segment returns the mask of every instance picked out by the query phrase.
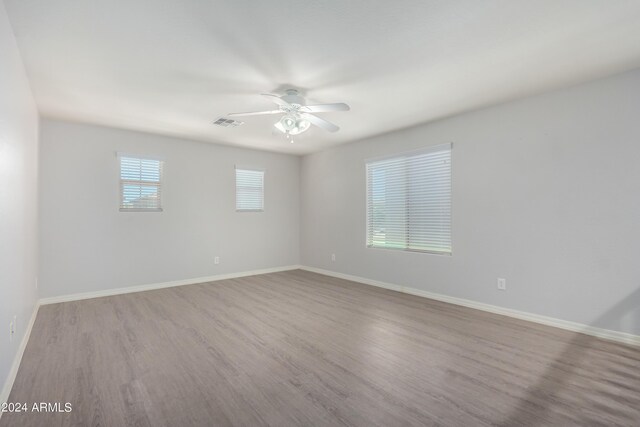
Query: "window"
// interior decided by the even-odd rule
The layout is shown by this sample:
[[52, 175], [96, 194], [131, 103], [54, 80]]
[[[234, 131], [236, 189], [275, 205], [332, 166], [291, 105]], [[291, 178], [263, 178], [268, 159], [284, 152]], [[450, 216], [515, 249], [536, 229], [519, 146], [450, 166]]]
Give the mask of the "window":
[[447, 254], [451, 254], [451, 144], [445, 144], [418, 152], [366, 163], [367, 183], [367, 246], [371, 247]]
[[241, 169], [236, 168], [236, 211], [264, 211], [264, 171]]
[[161, 189], [163, 162], [155, 159], [140, 158], [123, 155], [119, 155], [120, 165], [120, 184], [121, 194], [120, 211], [162, 211], [161, 196]]

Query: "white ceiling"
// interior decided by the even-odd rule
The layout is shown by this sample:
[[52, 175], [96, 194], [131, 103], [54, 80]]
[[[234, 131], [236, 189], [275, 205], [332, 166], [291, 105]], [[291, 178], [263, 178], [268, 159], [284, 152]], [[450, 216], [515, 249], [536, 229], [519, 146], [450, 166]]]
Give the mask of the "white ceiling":
[[[128, 1], [4, 0], [41, 113], [46, 116], [195, 139], [300, 154], [562, 86], [580, 82], [640, 66], [640, 0], [374, 0], [284, 0], [274, 1], [240, 0], [134, 0]], [[230, 112], [269, 109], [273, 106], [258, 93], [275, 92], [288, 87], [300, 88], [315, 103], [347, 102], [353, 111], [322, 114], [343, 128], [335, 135], [315, 128], [296, 138], [296, 144], [288, 144], [283, 136], [272, 134], [274, 116], [248, 117], [240, 128], [222, 128], [211, 125], [213, 119]]]

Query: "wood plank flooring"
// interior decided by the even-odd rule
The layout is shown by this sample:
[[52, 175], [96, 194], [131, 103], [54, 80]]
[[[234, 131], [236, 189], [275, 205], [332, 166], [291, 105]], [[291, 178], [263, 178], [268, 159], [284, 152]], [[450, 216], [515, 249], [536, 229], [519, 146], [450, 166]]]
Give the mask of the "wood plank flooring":
[[392, 426], [508, 426], [575, 425], [586, 426], [640, 426], [640, 349], [549, 327], [298, 270], [293, 271], [51, 305], [41, 307], [10, 397], [10, 402], [71, 402], [71, 413], [5, 413], [0, 420], [0, 426]]

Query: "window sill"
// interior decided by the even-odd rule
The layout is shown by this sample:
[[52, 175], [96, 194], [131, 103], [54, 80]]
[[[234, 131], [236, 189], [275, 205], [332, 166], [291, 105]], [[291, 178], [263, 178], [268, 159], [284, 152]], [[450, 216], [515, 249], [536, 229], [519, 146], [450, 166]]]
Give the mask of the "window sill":
[[408, 252], [423, 253], [435, 255], [452, 256], [452, 251], [446, 252], [447, 251], [427, 250], [414, 249], [404, 248], [399, 248], [389, 247], [377, 246], [367, 245], [367, 249], [378, 249], [396, 251]]
[[161, 212], [164, 210], [161, 208], [120, 208], [119, 211], [122, 212]]

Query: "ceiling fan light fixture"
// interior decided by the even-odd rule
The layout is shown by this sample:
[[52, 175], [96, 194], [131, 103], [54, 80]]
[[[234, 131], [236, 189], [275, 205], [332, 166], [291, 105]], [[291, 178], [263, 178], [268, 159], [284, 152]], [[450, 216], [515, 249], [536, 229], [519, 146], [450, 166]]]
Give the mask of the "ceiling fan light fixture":
[[277, 128], [277, 129], [284, 133], [292, 135], [296, 135], [301, 133], [309, 129], [311, 123], [306, 120], [301, 119], [292, 115], [286, 115], [273, 125]]
[[304, 132], [309, 129], [310, 125], [310, 122], [306, 120], [302, 119], [298, 119], [296, 122], [296, 127], [298, 130], [297, 134], [298, 133], [300, 133]]
[[296, 125], [296, 121], [295, 117], [289, 116], [284, 116], [280, 121], [281, 124], [284, 129], [290, 132], [291, 131], [295, 129]]

